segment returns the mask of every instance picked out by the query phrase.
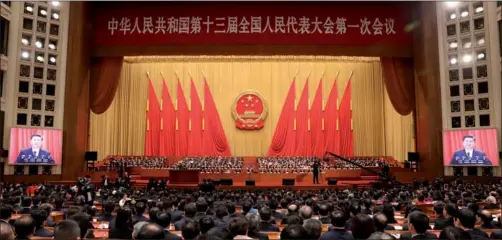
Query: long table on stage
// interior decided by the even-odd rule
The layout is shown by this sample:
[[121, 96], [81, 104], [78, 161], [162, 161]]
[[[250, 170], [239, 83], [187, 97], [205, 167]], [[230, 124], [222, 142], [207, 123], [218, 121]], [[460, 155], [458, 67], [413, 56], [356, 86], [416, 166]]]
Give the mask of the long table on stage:
[[198, 184], [199, 182], [200, 174], [199, 170], [169, 170], [169, 184]]

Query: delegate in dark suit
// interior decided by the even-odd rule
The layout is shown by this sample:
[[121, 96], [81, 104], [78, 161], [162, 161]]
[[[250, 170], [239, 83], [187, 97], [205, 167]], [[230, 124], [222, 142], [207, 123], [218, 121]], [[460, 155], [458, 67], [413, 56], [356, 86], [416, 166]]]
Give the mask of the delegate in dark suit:
[[49, 151], [42, 149], [34, 150], [36, 149], [29, 148], [25, 148], [27, 149], [22, 149], [19, 153], [15, 163], [18, 164], [28, 163], [45, 164], [55, 164], [55, 162], [51, 155]]
[[412, 234], [408, 232], [406, 233], [401, 234], [399, 239], [402, 240], [411, 240], [428, 239], [438, 239], [438, 237], [434, 234], [429, 232], [425, 232], [425, 234], [416, 234], [416, 235], [412, 237], [411, 235]]
[[354, 240], [352, 234], [343, 229], [330, 229], [330, 230], [321, 235], [322, 236], [318, 239], [321, 240], [329, 240], [333, 239], [342, 240]]
[[313, 165], [312, 167], [313, 169], [313, 183], [316, 184], [316, 183], [319, 184], [319, 170], [320, 164], [317, 160]]
[[463, 149], [458, 150], [454, 153], [450, 162], [451, 165], [492, 165], [492, 163], [487, 157], [485, 153], [481, 151], [475, 150], [475, 137], [471, 135], [465, 135], [463, 138]]

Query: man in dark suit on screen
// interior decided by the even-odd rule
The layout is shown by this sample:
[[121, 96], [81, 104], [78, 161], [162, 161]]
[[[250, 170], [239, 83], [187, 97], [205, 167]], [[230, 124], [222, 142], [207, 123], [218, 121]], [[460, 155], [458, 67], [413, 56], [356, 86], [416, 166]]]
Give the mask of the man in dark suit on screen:
[[55, 164], [55, 162], [49, 151], [42, 149], [43, 143], [43, 137], [39, 134], [32, 134], [30, 143], [31, 147], [23, 149], [19, 152], [18, 156], [15, 163], [18, 164], [28, 163], [35, 164]]
[[475, 140], [474, 136], [470, 135], [463, 136], [463, 149], [458, 150], [454, 153], [450, 162], [450, 165], [492, 165], [492, 163], [487, 157], [485, 153], [474, 149], [475, 145]]

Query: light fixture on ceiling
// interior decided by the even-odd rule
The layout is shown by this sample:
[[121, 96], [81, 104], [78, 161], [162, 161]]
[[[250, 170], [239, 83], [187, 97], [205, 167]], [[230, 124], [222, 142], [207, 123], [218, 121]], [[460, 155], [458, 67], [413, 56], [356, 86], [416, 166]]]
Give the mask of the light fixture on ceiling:
[[28, 45], [29, 44], [29, 40], [25, 38], [22, 38], [21, 42], [25, 45]]
[[54, 57], [50, 57], [50, 60], [49, 58], [50, 62], [55, 63], [56, 62], [56, 58]]
[[462, 59], [463, 61], [463, 62], [467, 63], [471, 61], [472, 60], [472, 56], [469, 54], [465, 54], [467, 55], [464, 55]]
[[454, 49], [458, 47], [458, 43], [456, 42], [451, 42], [449, 45], [450, 49]]
[[52, 6], [57, 7], [61, 6], [60, 5], [60, 2], [58, 1], [52, 1]]
[[36, 41], [35, 45], [36, 45], [37, 48], [42, 48], [43, 46], [42, 42], [40, 41]]
[[467, 17], [469, 15], [468, 11], [464, 11], [461, 13], [461, 17]]
[[52, 43], [51, 42], [48, 46], [51, 50], [55, 50], [56, 48], [56, 46]]
[[484, 59], [485, 58], [485, 54], [483, 53], [479, 53], [477, 56], [478, 59]]
[[57, 13], [53, 13], [52, 15], [54, 19], [57, 19], [55, 20], [59, 19], [59, 14]]
[[28, 59], [29, 57], [29, 52], [25, 51], [23, 51], [21, 55], [22, 58], [24, 59]]
[[37, 61], [42, 62], [44, 62], [44, 58], [41, 56], [37, 56]]
[[41, 9], [40, 11], [40, 15], [41, 14], [45, 16], [47, 13], [48, 12], [44, 9]]
[[479, 8], [478, 6], [475, 10], [476, 13], [480, 13], [484, 11], [484, 9], [481, 5]]
[[457, 64], [457, 60], [455, 57], [450, 59], [450, 63], [453, 65]]
[[26, 6], [26, 8], [25, 9], [29, 12], [33, 12], [33, 7], [31, 6]]

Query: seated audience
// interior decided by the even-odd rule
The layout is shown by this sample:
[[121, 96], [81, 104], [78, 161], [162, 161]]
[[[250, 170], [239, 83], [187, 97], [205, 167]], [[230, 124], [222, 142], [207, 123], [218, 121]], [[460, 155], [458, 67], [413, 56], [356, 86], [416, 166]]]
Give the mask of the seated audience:
[[322, 224], [319, 220], [310, 218], [310, 219], [305, 220], [303, 224], [303, 227], [306, 231], [307, 235], [306, 239], [315, 240], [319, 239], [322, 233]]
[[259, 227], [260, 227], [261, 220], [259, 215], [250, 213], [249, 212], [246, 216], [246, 217], [248, 221], [248, 229], [247, 236], [248, 236], [254, 239], [263, 240], [267, 240], [269, 239], [268, 235], [261, 232], [260, 231]]
[[271, 215], [271, 211], [269, 207], [265, 206], [266, 207], [262, 207], [259, 211], [259, 215], [262, 221], [261, 222], [259, 228], [260, 231], [269, 232], [280, 232], [280, 228], [277, 225], [270, 223]]
[[336, 210], [331, 213], [331, 220], [332, 228], [331, 228], [326, 232], [321, 235], [320, 240], [340, 239], [343, 240], [353, 240], [354, 238], [351, 233], [349, 233], [346, 229], [345, 225], [348, 218], [343, 212], [339, 210]]
[[80, 239], [81, 234], [80, 233], [80, 228], [77, 222], [76, 222], [72, 220], [65, 220], [57, 224], [54, 230], [54, 240], [76, 240]]
[[35, 229], [35, 223], [34, 219], [30, 216], [22, 216], [15, 220], [14, 224], [14, 228], [16, 236], [16, 239], [29, 239], [34, 235]]
[[302, 225], [296, 224], [291, 224], [293, 225], [289, 225], [281, 231], [280, 238], [282, 240], [303, 240], [308, 239], [308, 235], [306, 230], [304, 229]]
[[401, 234], [400, 239], [404, 240], [423, 239], [437, 239], [436, 235], [429, 232], [427, 230], [429, 226], [429, 217], [424, 213], [419, 211], [415, 211], [411, 213], [410, 213], [408, 217], [409, 218], [408, 225], [409, 233], [407, 233]]
[[375, 232], [375, 226], [373, 221], [370, 216], [363, 214], [357, 214], [356, 216], [351, 219], [353, 219], [351, 227], [351, 231], [354, 238], [355, 239], [365, 239], [369, 238], [369, 236]]
[[129, 208], [125, 207], [127, 208], [119, 208], [117, 211], [117, 215], [113, 224], [109, 224], [111, 225], [109, 236], [110, 238], [125, 239], [132, 239], [133, 223], [132, 212]]
[[51, 237], [53, 236], [53, 232], [49, 231], [46, 229], [44, 227], [47, 217], [47, 213], [45, 210], [37, 209], [36, 209], [31, 211], [31, 217], [34, 219], [35, 223], [35, 231], [34, 236], [45, 237]]
[[183, 223], [181, 227], [181, 231], [183, 239], [184, 240], [193, 240], [198, 238], [200, 232], [200, 228], [198, 223], [196, 220], [187, 218]]
[[[455, 226], [465, 231], [469, 234], [471, 238], [480, 239], [487, 239], [489, 238], [488, 234], [476, 228], [475, 229], [476, 218], [475, 214], [470, 209], [464, 208], [463, 209], [459, 209], [457, 212], [457, 216], [454, 217]], [[444, 230], [443, 230], [440, 235], [440, 239], [444, 239], [446, 234]]]
[[6, 222], [2, 221], [0, 221], [0, 239], [5, 240], [14, 240], [16, 237], [14, 230], [11, 225]]
[[136, 239], [140, 240], [153, 239], [164, 239], [165, 236], [164, 229], [160, 226], [154, 223], [147, 223], [141, 227], [137, 235]]

